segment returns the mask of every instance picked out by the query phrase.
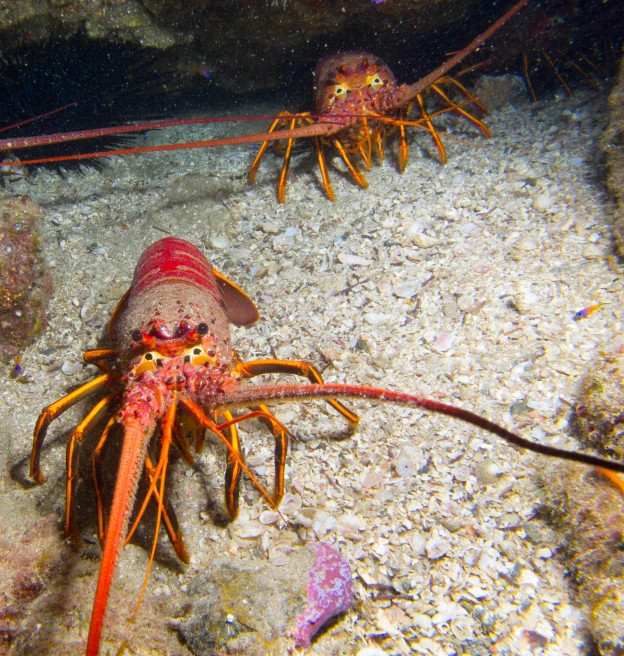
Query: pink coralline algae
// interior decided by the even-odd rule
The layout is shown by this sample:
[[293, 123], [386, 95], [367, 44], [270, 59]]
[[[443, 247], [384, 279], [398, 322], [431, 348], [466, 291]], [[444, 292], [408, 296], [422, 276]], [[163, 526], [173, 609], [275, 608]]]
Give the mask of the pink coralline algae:
[[41, 227], [43, 210], [25, 196], [0, 201], [0, 360], [11, 358], [32, 341], [45, 327], [47, 302], [51, 292], [51, 284], [41, 252]]
[[351, 568], [348, 562], [338, 551], [328, 544], [324, 543], [310, 545], [316, 555], [315, 563], [310, 571], [307, 592], [309, 604], [304, 612], [296, 618], [297, 628], [292, 634], [296, 641], [296, 646], [309, 647], [311, 639], [326, 622], [333, 617], [349, 609], [353, 603], [354, 597]]

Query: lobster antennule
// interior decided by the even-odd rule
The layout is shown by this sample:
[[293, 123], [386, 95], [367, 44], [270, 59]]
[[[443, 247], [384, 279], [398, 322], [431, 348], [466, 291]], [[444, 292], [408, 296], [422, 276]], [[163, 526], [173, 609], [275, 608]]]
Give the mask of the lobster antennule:
[[227, 392], [220, 402], [220, 407], [236, 407], [273, 402], [289, 402], [302, 399], [311, 400], [319, 400], [357, 398], [389, 403], [427, 410], [452, 417], [473, 425], [498, 436], [509, 443], [524, 449], [543, 455], [560, 458], [606, 469], [615, 472], [624, 473], [624, 463], [614, 461], [589, 454], [571, 451], [530, 441], [478, 415], [467, 410], [422, 397], [390, 390], [365, 386], [330, 383], [299, 385], [294, 384], [241, 386]]
[[499, 29], [506, 22], [521, 9], [526, 5], [529, 0], [520, 0], [516, 4], [467, 46], [457, 52], [449, 60], [417, 82], [411, 85], [402, 85], [393, 96], [391, 102], [381, 110], [397, 109], [407, 104], [426, 89], [429, 86], [448, 73], [451, 69], [476, 50]]
[[102, 559], [92, 613], [86, 652], [87, 656], [98, 656], [99, 647], [104, 618], [113, 577], [127, 531], [140, 476], [145, 458], [149, 440], [155, 428], [155, 420], [151, 426], [137, 420], [124, 422], [123, 443], [118, 472], [106, 535]]

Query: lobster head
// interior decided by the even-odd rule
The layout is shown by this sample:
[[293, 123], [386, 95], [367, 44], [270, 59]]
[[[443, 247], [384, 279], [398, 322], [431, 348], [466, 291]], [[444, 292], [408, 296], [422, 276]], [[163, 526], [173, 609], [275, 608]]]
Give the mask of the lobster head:
[[395, 77], [383, 60], [365, 52], [346, 52], [329, 56], [320, 60], [315, 71], [315, 85], [314, 90], [315, 108], [316, 114], [326, 114], [346, 109], [353, 113], [365, 113], [372, 110], [375, 97], [381, 93], [391, 92], [397, 85]]

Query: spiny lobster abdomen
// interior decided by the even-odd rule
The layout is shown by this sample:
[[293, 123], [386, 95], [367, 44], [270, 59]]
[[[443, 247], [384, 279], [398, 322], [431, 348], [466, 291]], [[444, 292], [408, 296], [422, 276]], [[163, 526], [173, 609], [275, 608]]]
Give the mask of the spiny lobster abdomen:
[[143, 254], [138, 263], [130, 289], [114, 313], [109, 331], [111, 338], [119, 343], [121, 352], [128, 352], [132, 342], [132, 330], [141, 330], [162, 338], [172, 336], [182, 320], [195, 325], [206, 322], [211, 334], [218, 337], [215, 346], [222, 358], [230, 359], [229, 322], [225, 311], [223, 298], [211, 266], [204, 254], [189, 242], [173, 237], [167, 237], [152, 244]]

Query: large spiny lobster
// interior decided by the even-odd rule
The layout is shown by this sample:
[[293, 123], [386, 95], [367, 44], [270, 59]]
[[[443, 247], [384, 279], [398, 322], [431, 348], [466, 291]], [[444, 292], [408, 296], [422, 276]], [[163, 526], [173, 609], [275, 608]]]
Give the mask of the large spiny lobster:
[[[343, 53], [323, 59], [317, 67], [315, 89], [315, 114], [282, 114], [276, 118], [267, 133], [163, 146], [151, 146], [67, 156], [0, 162], [0, 167], [37, 164], [125, 154], [263, 142], [250, 170], [249, 179], [253, 181], [269, 141], [287, 140], [286, 153], [278, 187], [278, 200], [283, 203], [290, 157], [296, 138], [314, 138], [324, 187], [328, 198], [334, 199], [323, 152], [322, 143], [336, 148], [357, 184], [364, 188], [368, 185], [347, 154], [356, 153], [362, 156], [366, 169], [370, 166], [373, 143], [383, 158], [383, 139], [391, 132], [399, 132], [399, 170], [403, 170], [407, 162], [408, 151], [405, 128], [409, 126], [421, 127], [431, 134], [442, 161], [447, 159], [442, 141], [431, 119], [441, 113], [456, 112], [475, 124], [484, 136], [489, 136], [488, 128], [463, 107], [472, 104], [484, 110], [483, 105], [458, 82], [446, 76], [450, 70], [477, 49], [529, 1], [520, 0], [515, 5], [465, 48], [455, 53], [448, 61], [414, 84], [398, 84], [388, 66], [380, 59], [366, 53]], [[115, 134], [129, 133], [178, 125], [241, 119], [235, 117], [227, 119], [181, 119], [33, 137], [0, 140], [0, 152]], [[441, 104], [440, 109], [429, 114], [422, 96], [425, 92], [432, 92]], [[463, 94], [464, 100], [456, 103], [444, 89], [445, 85]], [[417, 105], [421, 116], [409, 119], [412, 105]], [[244, 117], [248, 120], [269, 117]]]
[[[326, 399], [353, 427], [359, 419], [336, 398], [357, 398], [403, 405], [452, 416], [493, 433], [512, 444], [545, 455], [563, 458], [623, 473], [624, 464], [529, 441], [469, 411], [405, 393], [357, 385], [323, 383], [321, 376], [309, 363], [271, 359], [242, 362], [231, 349], [228, 323], [247, 325], [259, 318], [254, 304], [245, 293], [214, 270], [200, 250], [185, 240], [169, 237], [150, 245], [139, 260], [131, 287], [119, 303], [109, 323], [109, 336], [117, 348], [85, 352], [84, 361], [97, 365], [103, 373], [43, 410], [35, 426], [29, 476], [40, 484], [45, 480], [40, 467], [40, 454], [49, 423], [78, 401], [97, 393], [105, 394], [71, 433], [67, 451], [66, 531], [78, 542], [74, 516], [79, 447], [87, 430], [108, 410], [117, 409], [108, 420], [92, 456], [93, 475], [98, 505], [98, 525], [103, 551], [86, 652], [90, 656], [98, 654], [108, 598], [121, 549], [129, 539], [152, 497], [158, 505], [156, 532], [150, 558], [152, 563], [160, 526], [163, 522], [175, 551], [185, 563], [189, 559], [176, 525], [174, 513], [164, 493], [171, 444], [175, 441], [186, 459], [191, 459], [184, 437], [196, 430], [198, 450], [202, 446], [205, 429], [217, 436], [228, 449], [225, 503], [231, 517], [237, 515], [238, 487], [241, 472], [245, 472], [275, 509], [284, 493], [284, 475], [289, 433], [263, 403], [308, 399]], [[275, 490], [271, 496], [243, 463], [236, 424], [253, 417], [260, 417], [270, 426], [275, 438]], [[100, 459], [111, 430], [117, 422], [123, 428], [123, 442], [112, 503], [105, 522], [102, 498], [102, 476]], [[311, 384], [275, 384], [243, 385], [244, 380], [266, 373], [289, 373], [307, 377]], [[144, 469], [150, 486], [132, 528], [130, 520], [141, 474]], [[157, 463], [148, 456], [148, 444], [159, 436], [160, 446]], [[234, 417], [229, 410], [251, 405], [252, 411]], [[118, 368], [109, 365], [116, 359]]]

